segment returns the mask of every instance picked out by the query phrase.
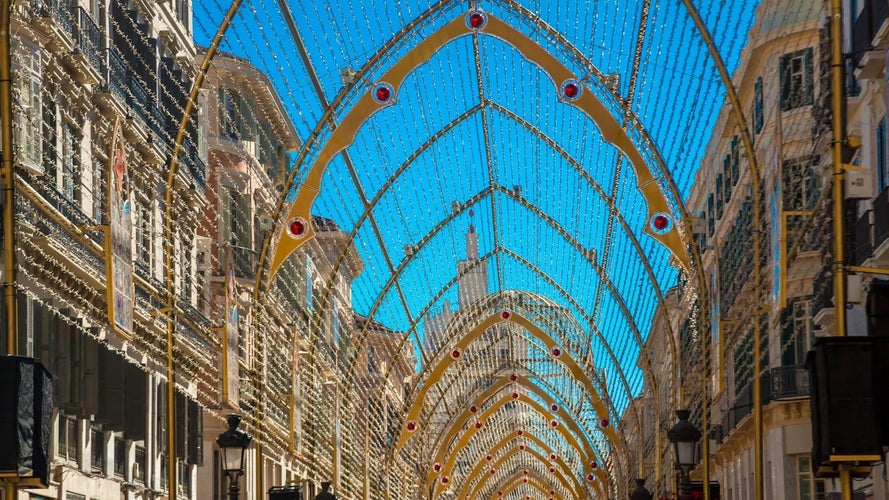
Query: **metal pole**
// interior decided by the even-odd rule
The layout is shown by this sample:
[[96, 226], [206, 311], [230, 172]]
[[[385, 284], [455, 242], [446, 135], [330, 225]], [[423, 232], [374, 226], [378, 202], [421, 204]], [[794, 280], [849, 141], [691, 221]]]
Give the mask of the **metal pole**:
[[228, 473], [229, 477], [229, 481], [228, 496], [230, 500], [238, 500], [239, 496], [239, 482], [238, 480], [241, 473], [237, 472]]
[[844, 181], [845, 175], [842, 159], [842, 149], [845, 138], [845, 126], [843, 112], [843, 104], [845, 99], [844, 72], [842, 49], [842, 0], [831, 0], [831, 98], [832, 120], [833, 198], [834, 300], [837, 336], [846, 336], [846, 279], [844, 237]]
[[2, 144], [2, 165], [0, 165], [0, 174], [3, 184], [3, 220], [4, 272], [3, 283], [6, 312], [6, 329], [7, 333], [6, 354], [14, 356], [18, 352], [16, 288], [15, 231], [14, 222], [15, 182], [13, 154], [11, 57], [11, 37], [10, 32], [12, 0], [0, 0], [0, 129], [0, 144]]
[[840, 471], [841, 495], [841, 500], [852, 500], [852, 494], [853, 490], [852, 485], [852, 479], [850, 467], [846, 465], [842, 465], [839, 467]]

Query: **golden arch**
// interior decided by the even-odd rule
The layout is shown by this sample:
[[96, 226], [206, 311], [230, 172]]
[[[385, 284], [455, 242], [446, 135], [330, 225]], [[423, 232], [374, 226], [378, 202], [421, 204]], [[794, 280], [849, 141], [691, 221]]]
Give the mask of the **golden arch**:
[[[577, 423], [568, 413], [564, 405], [560, 405], [552, 396], [525, 376], [514, 374], [507, 376], [498, 377], [496, 381], [484, 390], [471, 402], [467, 405], [453, 423], [447, 424], [444, 432], [437, 437], [436, 442], [443, 443], [452, 441], [456, 435], [470, 420], [474, 414], [471, 407], [480, 408], [491, 398], [508, 385], [513, 384], [524, 387], [534, 393], [552, 407], [554, 404], [558, 409], [557, 413], [577, 435], [585, 436], [584, 432]], [[601, 460], [601, 452], [598, 456]]]
[[[516, 376], [515, 382], [509, 377], [503, 377], [481, 394], [471, 405], [479, 408], [499, 391], [511, 383], [523, 386], [535, 394], [551, 407], [547, 409], [525, 394], [517, 393], [517, 398], [513, 398], [513, 394], [506, 394], [489, 408], [492, 412], [501, 405], [505, 405], [512, 400], [522, 401], [532, 406], [543, 416], [558, 416], [560, 421], [559, 426], [565, 425], [583, 440], [583, 450], [589, 450], [581, 456], [587, 462], [595, 458], [594, 452], [595, 446], [588, 439], [586, 435], [577, 423], [576, 419], [572, 418], [564, 406], [559, 404], [553, 397], [525, 377]], [[444, 444], [452, 442], [474, 414], [469, 408], [465, 408], [459, 419], [451, 425], [445, 435], [436, 440], [441, 444], [435, 456], [435, 463], [440, 463], [446, 451]], [[442, 473], [448, 473], [448, 469], [442, 468]], [[557, 407], [557, 411], [552, 412], [553, 405]]]
[[548, 498], [552, 496], [550, 492], [556, 491], [554, 486], [534, 471], [529, 469], [527, 474], [524, 474], [524, 469], [508, 477], [492, 492], [491, 500], [501, 500], [508, 497], [515, 490], [524, 485], [535, 488]]
[[[454, 39], [474, 33], [489, 34], [511, 44], [526, 58], [541, 68], [557, 86], [569, 80], [580, 80], [559, 60], [530, 38], [489, 13], [487, 23], [481, 32], [469, 27], [462, 16], [441, 27], [410, 50], [379, 78], [392, 86], [392, 100], [385, 104], [375, 101], [372, 89], [359, 98], [355, 105], [343, 118], [313, 162], [280, 230], [278, 241], [270, 263], [269, 280], [273, 278], [284, 260], [316, 234], [311, 221], [311, 208], [320, 191], [323, 174], [333, 157], [352, 143], [359, 129], [372, 114], [393, 101], [408, 74], [422, 64], [428, 61], [433, 54]], [[659, 213], [670, 213], [669, 205], [649, 167], [621, 124], [592, 92], [582, 92], [576, 100], [564, 102], [577, 107], [593, 120], [605, 140], [617, 148], [627, 157], [635, 172], [639, 190], [646, 201], [650, 219]], [[673, 224], [665, 232], [655, 232], [646, 224], [642, 230], [669, 249], [685, 269], [690, 269], [689, 257], [678, 230], [678, 224]], [[304, 229], [298, 237], [290, 232], [290, 222], [300, 219]]]
[[[484, 333], [488, 328], [507, 321], [515, 323], [523, 327], [532, 335], [540, 340], [551, 353], [554, 348], [565, 349], [535, 324], [518, 313], [509, 312], [507, 318], [503, 317], [506, 312], [491, 315], [457, 340], [449, 353], [439, 361], [419, 391], [410, 408], [403, 423], [395, 451], [399, 451], [410, 437], [421, 429], [419, 420], [428, 390], [438, 382], [446, 371], [455, 363], [459, 361], [459, 355], [456, 359], [450, 354], [458, 351], [462, 354], [470, 344]], [[562, 352], [559, 359], [574, 378], [582, 383], [589, 394], [597, 396], [591, 401], [599, 418], [605, 418], [608, 414], [607, 410], [598, 391], [593, 385], [591, 380], [581, 367], [568, 353]], [[620, 447], [620, 442], [612, 426], [608, 426], [602, 430], [610, 440], [613, 446]]]
[[[600, 468], [593, 469], [590, 465], [591, 458], [589, 454], [590, 444], [583, 435], [585, 448], [577, 439], [564, 425], [557, 425], [554, 429], [564, 438], [569, 445], [577, 451], [584, 463], [584, 475], [594, 474], [600, 481], [607, 482], [604, 471]], [[525, 394], [520, 394], [518, 398], [514, 398], [510, 395], [505, 395], [480, 415], [479, 420], [483, 422], [487, 421], [490, 416], [500, 408], [512, 401], [520, 402], [528, 406], [542, 416], [546, 416], [549, 412], [539, 403]], [[470, 440], [480, 429], [473, 427], [469, 427], [454, 447], [455, 452], [466, 447]], [[457, 452], [450, 455], [445, 463], [441, 465], [441, 470], [438, 475], [443, 478], [448, 477], [450, 472], [453, 468], [457, 458]], [[431, 487], [436, 481], [436, 475], [431, 474], [427, 479], [427, 488]], [[446, 449], [441, 447], [436, 457], [438, 463]], [[520, 430], [516, 429], [517, 435]], [[440, 480], [438, 485], [442, 486]]]
[[[525, 448], [524, 450], [518, 449], [511, 450], [502, 456], [494, 463], [490, 465], [490, 471], [496, 471], [509, 459], [523, 453], [531, 455], [541, 463], [546, 464], [548, 457], [543, 456], [540, 452], [530, 448]], [[475, 476], [467, 476], [463, 483], [463, 488], [461, 488], [461, 495], [457, 498], [475, 498], [479, 490], [486, 484], [488, 480], [493, 474], [490, 473], [486, 475], [480, 474], [481, 478], [479, 482], [473, 489], [470, 495], [467, 497], [462, 496], [462, 493]], [[576, 497], [580, 496], [583, 490], [578, 491], [573, 488], [559, 469], [554, 468], [552, 474], [566, 490]]]
[[[533, 443], [550, 456], [544, 457], [534, 450], [530, 450], [543, 462], [555, 462], [561, 482], [571, 491], [579, 495], [584, 489], [562, 457], [555, 453], [553, 449], [532, 433], [526, 431], [522, 437], [511, 433], [506, 435], [488, 451], [488, 455], [495, 456], [497, 452], [516, 440], [526, 440]], [[474, 487], [471, 496], [464, 496], [470, 484], [484, 473], [487, 465], [487, 461], [479, 461], [466, 477], [456, 498], [474, 498], [479, 486]], [[497, 467], [507, 457], [503, 457], [493, 466]], [[573, 484], [569, 486], [566, 482], [569, 477]], [[555, 460], [550, 459], [555, 455]], [[516, 453], [514, 449], [511, 453]]]

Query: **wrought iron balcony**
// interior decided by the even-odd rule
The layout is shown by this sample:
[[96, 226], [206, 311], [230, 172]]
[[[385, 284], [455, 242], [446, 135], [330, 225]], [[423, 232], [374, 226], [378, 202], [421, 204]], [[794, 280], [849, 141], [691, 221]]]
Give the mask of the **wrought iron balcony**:
[[770, 383], [770, 392], [771, 400], [783, 400], [809, 397], [809, 379], [807, 370], [801, 366], [793, 365], [772, 368], [769, 373]]

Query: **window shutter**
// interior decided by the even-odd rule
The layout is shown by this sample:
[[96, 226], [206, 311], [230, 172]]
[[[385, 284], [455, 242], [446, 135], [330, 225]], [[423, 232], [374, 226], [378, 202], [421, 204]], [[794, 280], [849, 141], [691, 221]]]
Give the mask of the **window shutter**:
[[147, 385], [148, 381], [146, 373], [136, 365], [130, 363], [126, 363], [125, 367], [126, 375], [126, 417], [125, 434], [127, 439], [136, 440], [142, 440], [147, 438], [147, 416], [148, 412], [147, 403]]
[[175, 427], [176, 431], [175, 435], [176, 445], [176, 456], [181, 459], [186, 458], [187, 422], [187, 412], [186, 397], [178, 391], [175, 391]]
[[124, 358], [104, 347], [99, 350], [99, 378], [103, 382], [100, 389], [101, 393], [98, 406], [99, 411], [96, 417], [97, 422], [105, 424], [110, 430], [121, 431], [125, 429], [125, 387]]
[[187, 431], [188, 436], [187, 463], [193, 465], [203, 466], [203, 436], [202, 407], [193, 401], [189, 400], [187, 405], [188, 413], [187, 415], [188, 419]]
[[813, 48], [805, 49], [804, 63], [805, 69], [804, 79], [805, 77], [805, 104], [809, 105], [813, 104], [814, 84], [813, 57]]
[[779, 77], [781, 88], [780, 102], [782, 111], [787, 111], [790, 107], [789, 99], [791, 88], [791, 77], [789, 73], [788, 64], [790, 58], [789, 54], [781, 57], [779, 64]]

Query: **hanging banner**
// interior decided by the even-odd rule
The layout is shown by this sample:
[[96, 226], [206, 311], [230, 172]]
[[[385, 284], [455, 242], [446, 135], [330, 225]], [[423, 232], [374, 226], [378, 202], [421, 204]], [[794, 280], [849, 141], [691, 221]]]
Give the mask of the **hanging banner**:
[[232, 252], [229, 247], [225, 261], [226, 277], [225, 281], [226, 285], [225, 290], [224, 305], [225, 317], [222, 342], [223, 348], [223, 391], [226, 403], [235, 408], [239, 408], [239, 355], [238, 304], [237, 285]]
[[126, 159], [125, 143], [120, 122], [118, 119], [114, 126], [108, 163], [107, 189], [108, 197], [108, 229], [105, 233], [107, 296], [108, 315], [112, 324], [120, 333], [129, 338], [133, 335], [134, 282], [133, 275], [133, 252], [132, 245], [133, 233], [131, 188]]

